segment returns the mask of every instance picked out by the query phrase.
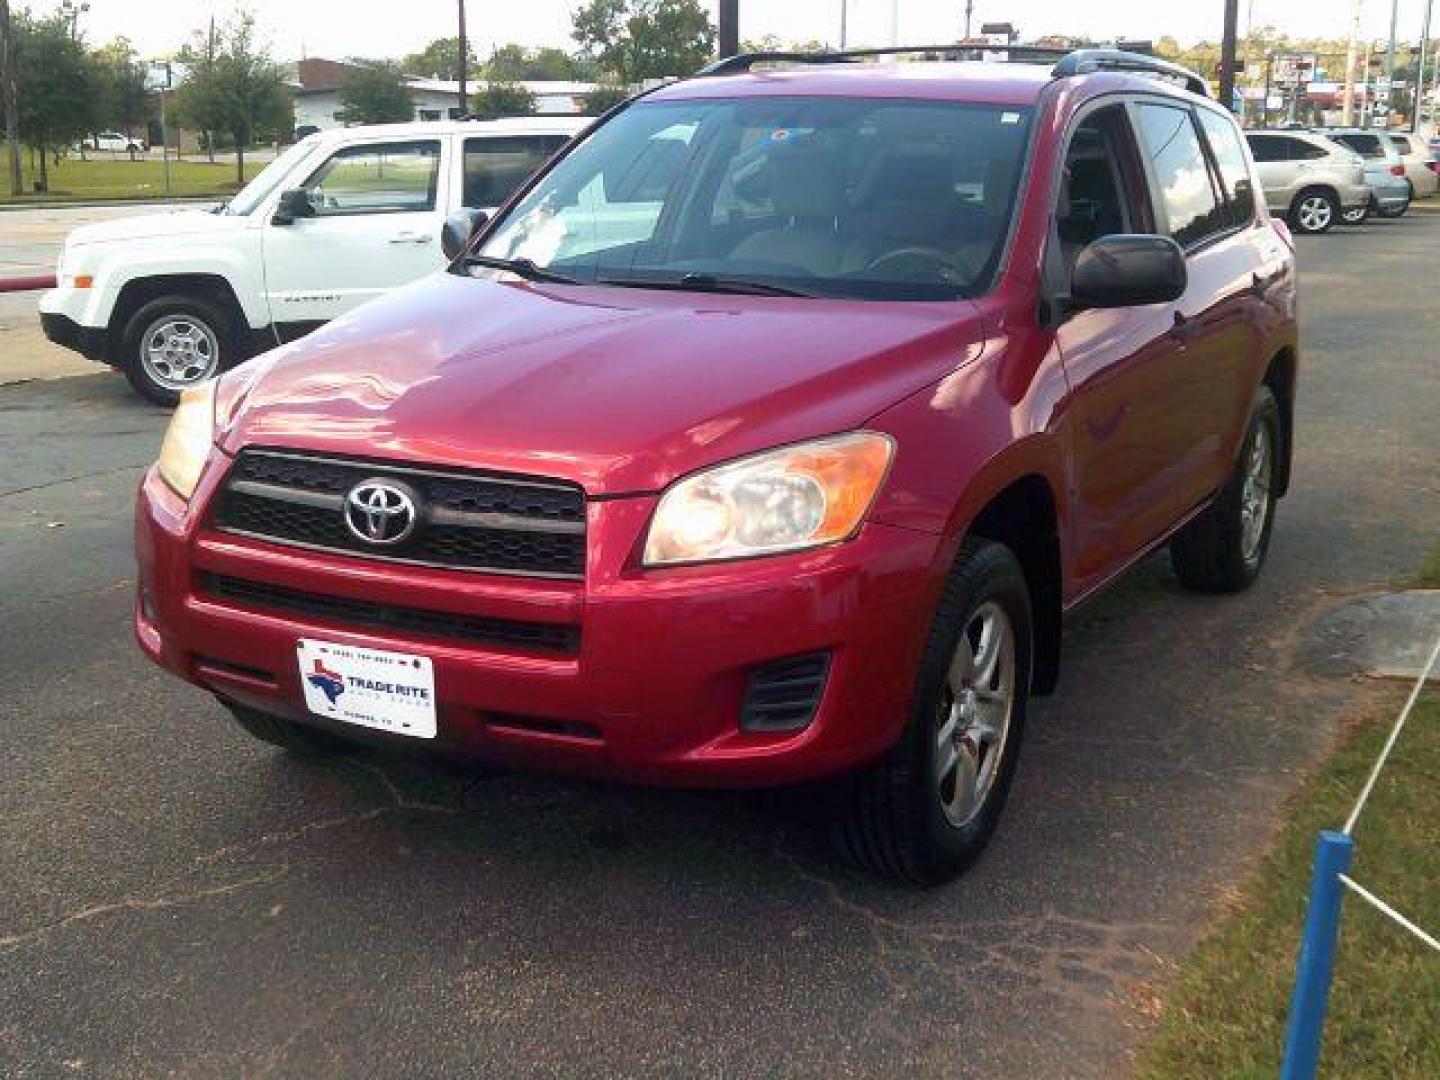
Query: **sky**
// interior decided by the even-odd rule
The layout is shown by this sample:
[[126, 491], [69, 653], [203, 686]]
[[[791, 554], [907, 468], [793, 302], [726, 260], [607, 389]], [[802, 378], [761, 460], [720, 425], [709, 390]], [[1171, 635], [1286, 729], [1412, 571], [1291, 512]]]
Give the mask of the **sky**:
[[[325, 57], [394, 57], [418, 50], [431, 39], [455, 33], [456, 0], [408, 0], [395, 4], [372, 0], [247, 0], [278, 59], [291, 60], [303, 55]], [[1142, 39], [1171, 35], [1183, 42], [1220, 38], [1223, 0], [1192, 0], [1186, 3], [1142, 3], [1136, 0], [975, 0], [974, 22], [1009, 19], [1025, 38], [1051, 33]], [[88, 41], [98, 44], [123, 33], [146, 58], [169, 55], [213, 15], [222, 20], [233, 11], [233, 0], [90, 0], [80, 24]], [[849, 45], [891, 45], [892, 8], [897, 14], [899, 44], [955, 41], [963, 29], [965, 0], [849, 0]], [[570, 49], [570, 14], [583, 0], [466, 0], [470, 34], [482, 56], [492, 45], [515, 41], [528, 46], [553, 45]], [[818, 38], [838, 45], [841, 0], [740, 0], [742, 39], [774, 33], [787, 42]], [[1270, 24], [1295, 36], [1343, 37], [1349, 29], [1350, 0], [1240, 0], [1240, 28]], [[1383, 40], [1388, 34], [1391, 0], [1363, 0], [1362, 33]], [[1426, 0], [1398, 0], [1400, 40], [1417, 41]], [[12, 5], [43, 13], [58, 7], [59, 0], [12, 0]]]

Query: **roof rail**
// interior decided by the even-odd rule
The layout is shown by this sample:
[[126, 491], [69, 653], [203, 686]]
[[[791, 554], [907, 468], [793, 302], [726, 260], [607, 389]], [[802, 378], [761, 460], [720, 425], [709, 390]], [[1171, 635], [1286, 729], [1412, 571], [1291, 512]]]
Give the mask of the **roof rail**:
[[1116, 49], [1088, 48], [1071, 51], [1056, 64], [1052, 71], [1053, 77], [1062, 78], [1100, 71], [1112, 71], [1148, 74], [1178, 83], [1186, 89], [1201, 96], [1209, 96], [1209, 88], [1203, 77], [1188, 68], [1151, 56]]

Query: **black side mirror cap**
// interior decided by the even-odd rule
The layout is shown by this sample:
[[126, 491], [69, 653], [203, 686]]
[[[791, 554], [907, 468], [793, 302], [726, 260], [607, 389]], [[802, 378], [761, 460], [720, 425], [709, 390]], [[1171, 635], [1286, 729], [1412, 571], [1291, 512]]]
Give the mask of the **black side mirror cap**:
[[271, 220], [274, 225], [289, 225], [299, 218], [313, 217], [315, 213], [314, 207], [310, 200], [309, 193], [303, 189], [289, 189], [282, 192]]
[[489, 220], [489, 216], [485, 211], [466, 207], [462, 207], [448, 216], [444, 221], [441, 231], [441, 245], [447, 261], [452, 261], [467, 249], [472, 239]]
[[1172, 238], [1146, 234], [1114, 234], [1093, 241], [1079, 252], [1072, 273], [1069, 298], [1071, 308], [1117, 308], [1172, 302], [1184, 294], [1188, 282], [1188, 273], [1183, 251]]

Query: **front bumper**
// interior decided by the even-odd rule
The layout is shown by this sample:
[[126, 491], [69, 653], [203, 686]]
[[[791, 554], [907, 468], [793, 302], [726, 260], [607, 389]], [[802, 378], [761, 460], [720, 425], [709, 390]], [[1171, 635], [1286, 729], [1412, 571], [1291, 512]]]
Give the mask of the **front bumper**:
[[[532, 767], [660, 784], [742, 786], [785, 784], [840, 772], [881, 755], [903, 726], [925, 633], [938, 596], [939, 536], [872, 523], [847, 544], [810, 552], [725, 564], [642, 572], [632, 560], [655, 503], [653, 497], [592, 501], [587, 508], [588, 564], [585, 583], [413, 567], [291, 548], [210, 530], [150, 471], [138, 494], [136, 532], [139, 590], [135, 613], [136, 638], [152, 660], [223, 698], [364, 741], [492, 758]], [[300, 637], [427, 655], [434, 662], [439, 733], [433, 742], [373, 733], [320, 718], [306, 711], [295, 652]], [[460, 643], [239, 605], [205, 592], [206, 575], [218, 574], [326, 596], [499, 618], [570, 624], [579, 631], [579, 646], [570, 656]], [[819, 651], [829, 655], [828, 681], [813, 720], [799, 732], [742, 731], [738, 720], [750, 673], [760, 664]], [[194, 504], [203, 509], [219, 478], [203, 479]]]
[[99, 362], [106, 362], [107, 336], [103, 329], [84, 326], [62, 313], [42, 310], [40, 314], [42, 331], [52, 343], [79, 353], [89, 359]]

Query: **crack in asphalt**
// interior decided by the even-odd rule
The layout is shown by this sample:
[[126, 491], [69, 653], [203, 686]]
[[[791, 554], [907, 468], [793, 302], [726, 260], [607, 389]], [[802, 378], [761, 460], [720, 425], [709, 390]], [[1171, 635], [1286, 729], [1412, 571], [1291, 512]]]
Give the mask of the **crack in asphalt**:
[[188, 905], [223, 896], [251, 887], [273, 883], [281, 878], [288, 871], [288, 866], [282, 865], [269, 872], [223, 885], [176, 895], [149, 899], [132, 897], [117, 901], [91, 905], [69, 914], [53, 922], [15, 934], [0, 937], [0, 948], [13, 949], [25, 944], [42, 939], [75, 923], [88, 921], [114, 912], [146, 912]]
[[7, 498], [93, 478], [97, 478], [134, 470], [148, 468], [149, 461], [138, 464], [126, 464], [103, 470], [66, 477], [5, 491], [0, 491], [0, 498]]

